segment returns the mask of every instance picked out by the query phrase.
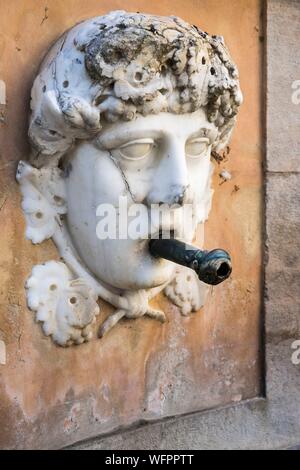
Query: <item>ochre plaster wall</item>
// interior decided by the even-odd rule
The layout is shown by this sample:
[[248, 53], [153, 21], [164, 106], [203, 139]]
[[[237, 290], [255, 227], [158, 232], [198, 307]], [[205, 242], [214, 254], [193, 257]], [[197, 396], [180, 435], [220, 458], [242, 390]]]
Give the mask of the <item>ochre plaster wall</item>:
[[[108, 432], [144, 420], [150, 420], [219, 406], [261, 394], [261, 338], [262, 192], [261, 99], [261, 48], [260, 1], [253, 0], [154, 0], [150, 6], [146, 1], [88, 0], [0, 0], [0, 79], [6, 83], [7, 105], [1, 107], [0, 136], [0, 340], [5, 342], [7, 355], [6, 364], [0, 364], [0, 448], [55, 448], [95, 435]], [[24, 284], [33, 264], [59, 258], [51, 241], [35, 246], [24, 239], [24, 222], [20, 206], [19, 190], [14, 178], [17, 161], [28, 155], [27, 130], [30, 89], [43, 55], [61, 33], [81, 20], [113, 10], [123, 9], [179, 16], [210, 33], [223, 35], [240, 72], [244, 101], [226, 161], [216, 166], [214, 203], [209, 221], [206, 225], [205, 244], [207, 248], [222, 247], [231, 253], [233, 260], [233, 273], [230, 280], [212, 289], [204, 310], [186, 319], [162, 296], [152, 302], [165, 309], [169, 321], [164, 326], [150, 319], [122, 321], [102, 341], [96, 338], [87, 344], [67, 349], [58, 347], [42, 334], [40, 326], [33, 321], [33, 315], [26, 307]], [[218, 174], [224, 167], [232, 173], [232, 180], [223, 183]], [[101, 302], [102, 312], [98, 319], [99, 325], [112, 309]]]

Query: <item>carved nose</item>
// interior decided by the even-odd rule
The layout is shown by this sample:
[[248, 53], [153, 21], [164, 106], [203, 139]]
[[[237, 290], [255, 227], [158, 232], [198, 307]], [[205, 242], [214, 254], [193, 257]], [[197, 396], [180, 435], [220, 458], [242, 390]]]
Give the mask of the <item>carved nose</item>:
[[173, 196], [171, 196], [171, 204], [176, 204], [181, 206], [184, 204], [186, 197], [187, 186], [184, 186], [180, 187], [175, 187]]
[[186, 203], [187, 197], [187, 190], [189, 186], [189, 178], [186, 160], [184, 152], [184, 142], [173, 136], [166, 143], [166, 147], [156, 171], [155, 177], [153, 180], [152, 186], [146, 198], [147, 205], [156, 204], [166, 204], [171, 207], [176, 205], [181, 206]]
[[161, 194], [157, 197], [152, 193], [149, 194], [146, 201], [147, 205], [156, 204], [162, 205], [165, 204], [169, 205], [171, 207], [175, 205], [183, 206], [186, 201], [188, 185], [172, 185], [169, 190], [165, 191], [163, 195]]

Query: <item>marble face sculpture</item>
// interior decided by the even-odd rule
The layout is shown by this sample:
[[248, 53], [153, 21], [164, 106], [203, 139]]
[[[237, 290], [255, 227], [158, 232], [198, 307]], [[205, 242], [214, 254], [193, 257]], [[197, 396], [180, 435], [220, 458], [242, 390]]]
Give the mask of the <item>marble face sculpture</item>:
[[[219, 152], [228, 143], [242, 99], [237, 72], [221, 37], [211, 36], [175, 17], [161, 17], [118, 11], [82, 22], [65, 33], [46, 55], [32, 89], [29, 134], [32, 149], [29, 162], [20, 161], [17, 174], [23, 197], [22, 207], [26, 220], [26, 236], [34, 243], [40, 243], [49, 238], [53, 239], [63, 261], [51, 261], [34, 267], [26, 284], [28, 305], [42, 324], [44, 333], [61, 346], [79, 344], [92, 338], [94, 321], [99, 311], [98, 296], [117, 308], [101, 327], [101, 337], [123, 317], [134, 318], [146, 315], [164, 322], [165, 314], [150, 307], [149, 301], [162, 290], [184, 315], [199, 309], [204, 304], [205, 286], [190, 269], [149, 253], [149, 236], [169, 231], [174, 236], [190, 243], [194, 239], [197, 226], [201, 227], [208, 216], [212, 194], [210, 184], [212, 169], [210, 158], [212, 150]], [[120, 215], [120, 201], [126, 200], [125, 213], [129, 218], [133, 208], [140, 207], [138, 236], [99, 237], [99, 218], [103, 205], [113, 208]], [[183, 222], [182, 213], [187, 205], [191, 208], [191, 222], [182, 235]], [[162, 205], [172, 216], [165, 222], [156, 217]], [[118, 216], [115, 226], [122, 230], [123, 219]]]

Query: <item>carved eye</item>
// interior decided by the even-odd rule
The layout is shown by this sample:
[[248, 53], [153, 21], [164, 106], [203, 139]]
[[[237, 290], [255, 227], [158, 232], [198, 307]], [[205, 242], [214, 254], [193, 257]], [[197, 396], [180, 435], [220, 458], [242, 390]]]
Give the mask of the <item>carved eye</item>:
[[209, 139], [205, 138], [198, 138], [193, 140], [186, 143], [185, 151], [187, 156], [191, 158], [198, 158], [202, 156], [207, 152], [209, 145]]
[[145, 158], [150, 152], [154, 146], [155, 145], [152, 139], [142, 139], [140, 140], [132, 141], [123, 145], [118, 149], [120, 153], [125, 159], [130, 160], [139, 160]]

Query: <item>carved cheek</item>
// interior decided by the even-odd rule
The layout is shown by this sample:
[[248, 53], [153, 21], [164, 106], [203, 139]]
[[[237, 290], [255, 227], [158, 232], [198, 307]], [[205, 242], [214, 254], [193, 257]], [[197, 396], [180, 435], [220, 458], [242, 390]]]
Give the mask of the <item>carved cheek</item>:
[[123, 172], [127, 182], [129, 191], [133, 198], [134, 202], [139, 203], [143, 202], [147, 196], [152, 184], [153, 180], [155, 176], [155, 168], [150, 165], [140, 168], [127, 168]]
[[123, 173], [115, 161], [113, 161], [107, 153], [99, 152], [99, 156], [96, 161], [93, 170], [93, 174], [91, 174], [91, 181], [93, 182], [94, 190], [94, 198], [96, 204], [106, 203], [110, 203], [114, 205], [117, 205], [120, 194], [123, 196], [126, 190], [126, 184]]

